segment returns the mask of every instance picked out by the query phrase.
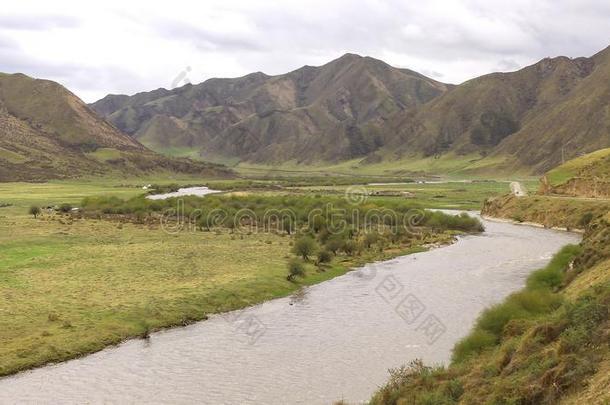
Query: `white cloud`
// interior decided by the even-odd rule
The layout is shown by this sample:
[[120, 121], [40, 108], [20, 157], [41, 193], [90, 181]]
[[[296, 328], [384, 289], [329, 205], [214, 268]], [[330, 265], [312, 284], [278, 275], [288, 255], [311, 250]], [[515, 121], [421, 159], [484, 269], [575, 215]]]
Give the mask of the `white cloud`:
[[93, 101], [109, 93], [131, 93], [171, 86], [175, 78], [189, 66], [188, 79], [196, 83], [211, 77], [230, 77], [260, 71], [270, 74], [283, 73], [306, 64], [318, 66], [348, 51], [380, 58], [393, 65], [409, 68], [448, 82], [457, 83], [491, 71], [516, 69], [550, 55], [587, 56], [607, 46], [607, 34], [610, 30], [610, 4], [605, 0], [543, 0], [535, 2], [523, 0], [432, 0], [425, 2], [409, 0], [349, 0], [273, 1], [226, 0], [154, 2], [145, 0], [92, 2], [69, 1], [41, 2], [32, 0], [4, 3], [0, 21], [0, 71], [19, 72], [59, 81], [87, 101]]

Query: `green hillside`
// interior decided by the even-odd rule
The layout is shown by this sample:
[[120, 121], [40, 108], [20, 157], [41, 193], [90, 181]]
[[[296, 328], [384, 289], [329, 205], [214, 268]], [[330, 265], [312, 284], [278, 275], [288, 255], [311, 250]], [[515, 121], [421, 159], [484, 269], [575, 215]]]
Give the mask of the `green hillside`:
[[605, 148], [569, 161], [562, 165], [548, 172], [542, 180], [541, 191], [546, 194], [557, 194], [587, 197], [610, 197], [610, 148]]
[[0, 74], [0, 181], [40, 180], [102, 175], [116, 175], [133, 176], [156, 171], [214, 175], [229, 175], [229, 171], [221, 167], [199, 162], [165, 157], [150, 150], [131, 137], [121, 132], [96, 114], [76, 96], [57, 83], [51, 81], [34, 79], [22, 74]]

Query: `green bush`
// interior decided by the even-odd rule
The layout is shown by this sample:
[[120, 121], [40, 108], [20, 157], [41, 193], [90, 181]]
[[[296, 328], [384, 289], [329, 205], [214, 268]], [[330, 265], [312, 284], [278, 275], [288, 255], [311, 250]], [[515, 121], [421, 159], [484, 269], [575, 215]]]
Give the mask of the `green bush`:
[[377, 242], [380, 238], [379, 234], [376, 232], [367, 232], [364, 237], [364, 244], [367, 249]]
[[290, 281], [294, 280], [297, 277], [304, 277], [305, 273], [305, 269], [303, 263], [298, 259], [296, 258], [292, 258], [288, 263], [288, 274], [287, 279]]
[[334, 236], [330, 238], [329, 238], [325, 244], [324, 246], [326, 250], [330, 251], [334, 254], [336, 255], [338, 251], [342, 248], [344, 244], [344, 240], [338, 236]]
[[30, 215], [32, 215], [36, 220], [37, 216], [41, 213], [41, 211], [40, 207], [36, 206], [31, 206], [28, 211]]
[[355, 241], [351, 240], [345, 240], [343, 244], [342, 249], [345, 253], [346, 254], [350, 256], [354, 255], [356, 253], [358, 249], [358, 245]]
[[525, 317], [527, 314], [525, 310], [509, 297], [505, 302], [497, 304], [483, 311], [478, 320], [476, 326], [477, 329], [483, 330], [495, 336], [497, 341], [502, 334], [505, 325], [512, 319]]
[[594, 217], [594, 214], [591, 212], [587, 212], [582, 215], [578, 223], [578, 225], [583, 227], [583, 228], [587, 227], [590, 224]]
[[330, 251], [326, 250], [320, 250], [318, 253], [317, 259], [317, 263], [320, 264], [329, 263], [332, 259], [332, 254]]
[[317, 243], [312, 237], [308, 236], [303, 236], [296, 240], [292, 250], [295, 255], [300, 256], [306, 261], [308, 261], [310, 255], [314, 254], [318, 247]]
[[449, 381], [448, 381], [445, 387], [445, 393], [454, 401], [458, 401], [461, 396], [462, 396], [464, 392], [464, 388], [463, 385], [459, 379], [455, 378]]

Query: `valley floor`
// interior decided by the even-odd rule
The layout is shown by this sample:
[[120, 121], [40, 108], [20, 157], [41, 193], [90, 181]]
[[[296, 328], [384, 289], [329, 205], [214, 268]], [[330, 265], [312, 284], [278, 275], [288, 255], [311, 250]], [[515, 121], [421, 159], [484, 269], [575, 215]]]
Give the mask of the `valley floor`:
[[[228, 230], [207, 232], [187, 231], [174, 235], [167, 234], [156, 225], [127, 223], [94, 219], [80, 219], [64, 214], [44, 212], [35, 219], [27, 213], [29, 205], [45, 206], [66, 203], [77, 205], [86, 196], [113, 195], [126, 198], [144, 193], [134, 182], [105, 180], [44, 183], [6, 183], [0, 185], [0, 230], [0, 375], [12, 374], [20, 370], [68, 359], [96, 351], [130, 337], [145, 336], [152, 330], [175, 325], [183, 325], [204, 318], [209, 314], [240, 308], [273, 298], [290, 294], [304, 285], [316, 283], [342, 274], [360, 264], [422, 250], [422, 247], [396, 248], [349, 257], [340, 254], [321, 272], [312, 264], [306, 265], [307, 277], [296, 282], [286, 281], [287, 267], [292, 243], [290, 237], [270, 233], [245, 235], [232, 234]], [[441, 234], [420, 244], [452, 241], [451, 234]], [[458, 206], [470, 206], [474, 203], [457, 201]], [[194, 183], [192, 178], [182, 183]]]

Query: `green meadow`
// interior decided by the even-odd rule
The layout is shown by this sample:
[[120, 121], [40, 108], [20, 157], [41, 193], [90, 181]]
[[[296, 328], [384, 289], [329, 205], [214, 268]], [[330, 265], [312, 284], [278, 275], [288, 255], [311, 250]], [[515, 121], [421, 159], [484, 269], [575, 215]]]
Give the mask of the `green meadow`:
[[[151, 331], [204, 319], [210, 314], [236, 309], [295, 292], [301, 287], [329, 279], [365, 263], [424, 250], [427, 243], [449, 243], [456, 232], [446, 225], [415, 240], [391, 241], [383, 239], [383, 235], [351, 242], [350, 248], [340, 248], [321, 265], [315, 251], [310, 260], [301, 262], [306, 275], [289, 281], [287, 264], [295, 255], [293, 248], [295, 237], [282, 232], [237, 233], [223, 227], [207, 231], [193, 230], [172, 234], [165, 233], [156, 222], [98, 216], [82, 216], [44, 210], [35, 218], [27, 212], [31, 206], [45, 207], [66, 204], [79, 208], [84, 199], [106, 201], [110, 196], [122, 201], [141, 201], [142, 187], [154, 179], [117, 179], [110, 178], [36, 183], [0, 183], [0, 328], [0, 376], [52, 362], [58, 362], [96, 351], [132, 337], [146, 337]], [[229, 201], [281, 201], [283, 194], [289, 194], [289, 201], [302, 201], [301, 194], [306, 192], [308, 202], [326, 198], [341, 199], [336, 193], [287, 188], [260, 192], [253, 188], [242, 198], [234, 189], [231, 195], [215, 197]], [[213, 181], [186, 177], [161, 179], [158, 184], [206, 184], [240, 188], [246, 182], [252, 186], [252, 180]], [[411, 205], [415, 202], [400, 198], [388, 198], [392, 205]], [[438, 224], [443, 223], [443, 215], [429, 216]], [[317, 251], [323, 250], [322, 233], [313, 235], [321, 241]], [[254, 185], [266, 187], [269, 181], [254, 181]], [[368, 204], [382, 204], [382, 200], [371, 199]]]

